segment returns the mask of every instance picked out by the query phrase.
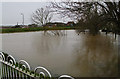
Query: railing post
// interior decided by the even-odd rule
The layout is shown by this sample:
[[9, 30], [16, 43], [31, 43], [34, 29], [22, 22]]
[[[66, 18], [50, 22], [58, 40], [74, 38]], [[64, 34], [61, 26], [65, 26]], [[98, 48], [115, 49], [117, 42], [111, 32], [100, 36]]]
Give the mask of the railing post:
[[[44, 77], [41, 79], [43, 79], [45, 78], [46, 79], [45, 77], [50, 77], [48, 79], [52, 77], [49, 71], [45, 68], [40, 66], [35, 68], [33, 73], [31, 70], [30, 72], [30, 65], [24, 60], [20, 60], [19, 64], [18, 62], [17, 64], [15, 60], [11, 55], [7, 55], [5, 59], [5, 57], [3, 53], [1, 51], [0, 53], [0, 59], [1, 57], [0, 62], [0, 67], [1, 65], [0, 69], [0, 73], [1, 79], [36, 79], [36, 77], [39, 77], [40, 79], [42, 78], [40, 77]], [[59, 79], [66, 77], [71, 79], [75, 79], [72, 77], [67, 75], [63, 75], [58, 78]], [[44, 71], [39, 71], [39, 73], [37, 73], [38, 70], [42, 70]]]

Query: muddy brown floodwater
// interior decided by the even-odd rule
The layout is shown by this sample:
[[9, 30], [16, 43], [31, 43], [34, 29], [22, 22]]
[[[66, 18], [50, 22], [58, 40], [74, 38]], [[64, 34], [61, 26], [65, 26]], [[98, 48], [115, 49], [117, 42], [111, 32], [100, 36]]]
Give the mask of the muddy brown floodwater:
[[88, 34], [82, 34], [82, 33], [78, 35], [74, 30], [70, 30], [68, 31], [64, 31], [64, 34], [60, 35], [59, 36], [51, 33], [45, 34], [41, 31], [42, 32], [32, 32], [18, 33], [14, 33], [2, 34], [2, 46], [1, 50], [7, 53], [12, 55], [17, 61], [23, 59], [27, 61], [33, 69], [38, 66], [43, 66], [49, 70], [52, 74], [54, 76], [58, 76], [63, 74], [67, 74], [76, 77], [109, 77], [118, 76], [118, 48], [117, 41], [114, 37], [113, 34], [108, 34], [107, 36], [103, 33], [100, 34], [95, 36], [92, 36]]

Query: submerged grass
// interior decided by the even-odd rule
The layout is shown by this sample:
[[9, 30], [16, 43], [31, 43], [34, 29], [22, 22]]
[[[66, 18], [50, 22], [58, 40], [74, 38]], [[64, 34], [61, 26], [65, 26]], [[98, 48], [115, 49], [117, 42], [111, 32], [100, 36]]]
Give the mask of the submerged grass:
[[36, 31], [40, 31], [53, 30], [64, 30], [77, 29], [77, 27], [34, 27], [30, 28], [10, 28], [4, 29], [0, 29], [0, 33], [8, 33], [21, 32], [27, 32]]

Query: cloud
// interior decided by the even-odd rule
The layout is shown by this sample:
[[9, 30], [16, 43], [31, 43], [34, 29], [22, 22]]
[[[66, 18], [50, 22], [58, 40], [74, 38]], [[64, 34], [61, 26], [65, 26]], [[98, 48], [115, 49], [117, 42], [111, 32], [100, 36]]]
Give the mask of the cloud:
[[2, 23], [2, 3], [0, 3], [0, 27]]

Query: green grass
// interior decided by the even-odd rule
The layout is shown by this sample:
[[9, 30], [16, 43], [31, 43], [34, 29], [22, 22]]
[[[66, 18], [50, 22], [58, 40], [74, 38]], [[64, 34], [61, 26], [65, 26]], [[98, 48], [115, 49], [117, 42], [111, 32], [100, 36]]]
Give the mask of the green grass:
[[36, 31], [40, 31], [53, 30], [64, 30], [77, 29], [77, 27], [49, 27], [51, 28], [47, 27], [42, 28], [44, 27], [33, 27], [31, 28], [10, 28], [4, 29], [0, 29], [0, 33], [8, 33], [21, 32], [27, 32]]

